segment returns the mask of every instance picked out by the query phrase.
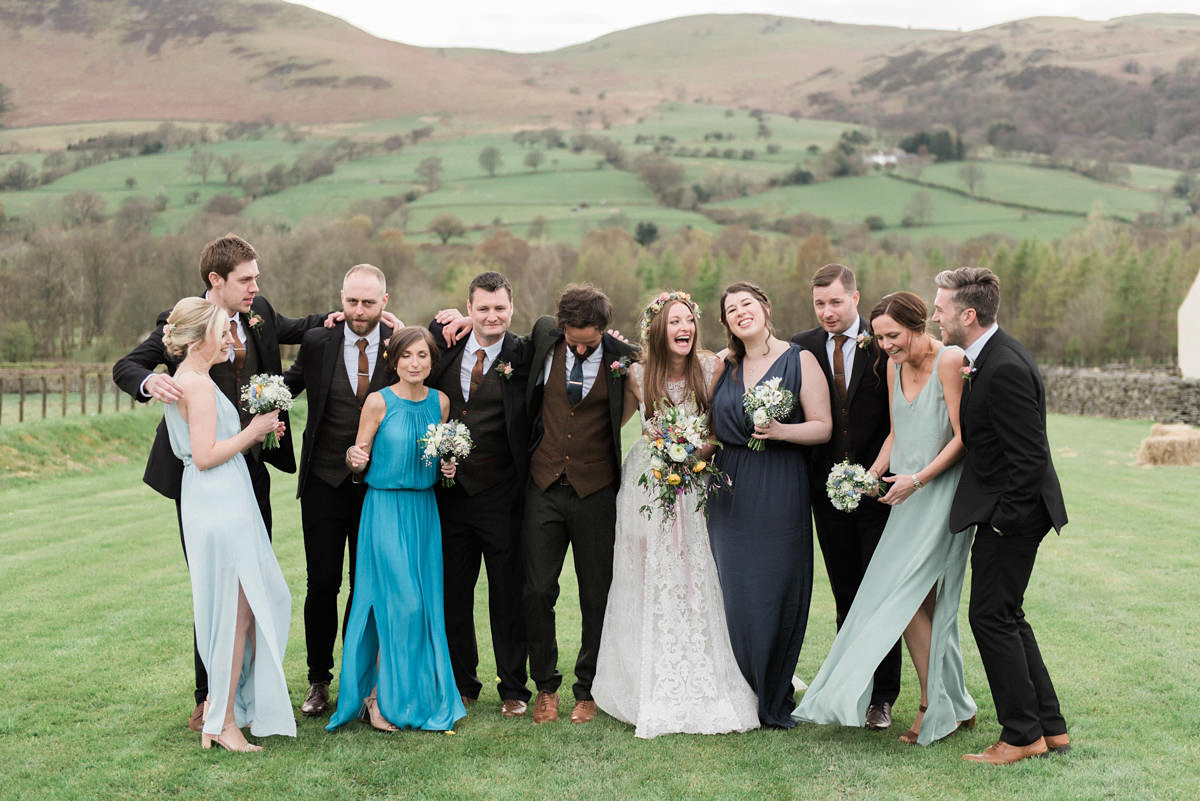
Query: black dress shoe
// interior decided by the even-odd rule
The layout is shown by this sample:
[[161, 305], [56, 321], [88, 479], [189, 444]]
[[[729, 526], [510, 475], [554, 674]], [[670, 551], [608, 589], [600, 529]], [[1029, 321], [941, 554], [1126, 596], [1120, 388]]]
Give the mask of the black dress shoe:
[[867, 709], [865, 722], [866, 728], [873, 730], [884, 730], [888, 728], [892, 725], [892, 703], [884, 701], [877, 704], [873, 703], [869, 705]]
[[311, 683], [308, 692], [299, 710], [306, 716], [313, 717], [322, 715], [327, 711], [329, 700], [329, 683]]

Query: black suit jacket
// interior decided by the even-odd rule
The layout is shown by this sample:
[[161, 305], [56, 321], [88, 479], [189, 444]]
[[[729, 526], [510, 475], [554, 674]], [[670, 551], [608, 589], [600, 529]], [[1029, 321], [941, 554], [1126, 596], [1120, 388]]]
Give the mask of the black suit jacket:
[[[537, 449], [544, 431], [541, 413], [545, 387], [540, 381], [546, 358], [563, 336], [553, 317], [543, 316], [537, 320], [530, 336], [532, 351], [529, 379], [527, 389], [527, 404], [531, 425], [530, 453]], [[624, 359], [627, 366], [636, 356], [638, 350], [606, 333], [602, 337], [602, 362], [597, 380], [606, 380], [611, 424], [613, 454], [618, 480], [622, 461], [621, 446], [621, 431], [625, 381], [627, 370], [621, 371], [621, 376], [616, 376], [610, 366], [615, 361]]]
[[960, 531], [975, 523], [987, 524], [1008, 535], [1040, 535], [1045, 531], [1031, 531], [1028, 525], [1044, 519], [1038, 507], [1043, 503], [1054, 528], [1058, 531], [1068, 521], [1058, 479], [1054, 469], [1046, 432], [1046, 411], [1044, 387], [1036, 364], [1024, 347], [1001, 329], [996, 331], [975, 360], [973, 374], [964, 389], [960, 410], [962, 437], [967, 450], [962, 476], [950, 511], [951, 530]]
[[[886, 371], [886, 360], [878, 358], [881, 353], [873, 342], [869, 346], [856, 351], [847, 390], [849, 429], [847, 435], [850, 460], [868, 468], [877, 456], [890, 431], [890, 415]], [[834, 436], [829, 441], [807, 448], [811, 496], [814, 503], [832, 509], [824, 484], [831, 468], [844, 457], [835, 451]], [[825, 375], [835, 426], [838, 422], [837, 407], [838, 401], [833, 382], [834, 378], [827, 351], [827, 332], [821, 326], [796, 334], [791, 341], [815, 356]], [[864, 503], [878, 505], [878, 501], [869, 497]], [[866, 320], [860, 318], [865, 331]]]
[[[279, 315], [265, 298], [258, 294], [253, 300], [250, 312], [241, 314], [243, 326], [253, 340], [262, 373], [282, 374], [279, 344], [298, 344], [307, 329], [323, 325], [326, 315], [313, 315], [294, 319]], [[168, 355], [162, 341], [162, 331], [171, 310], [159, 314], [155, 328], [146, 339], [113, 365], [113, 382], [137, 401], [146, 402], [150, 398], [142, 396], [139, 390], [146, 377], [160, 365], [165, 365], [169, 374], [173, 375], [179, 362]], [[180, 495], [183, 464], [173, 453], [164, 421], [159, 423], [143, 477], [144, 482], [166, 497], [178, 499]], [[261, 450], [263, 461], [285, 472], [295, 472], [296, 467], [291, 439], [291, 427], [289, 423], [278, 448]], [[262, 323], [251, 327], [248, 321], [252, 315], [261, 318]], [[288, 413], [283, 411], [279, 418], [288, 424]], [[229, 398], [236, 406], [240, 406], [240, 398]]]
[[[526, 410], [527, 386], [530, 380], [530, 361], [532, 347], [528, 339], [506, 332], [497, 361], [503, 361], [512, 366], [514, 371], [512, 376], [501, 381], [507, 437], [513, 464], [518, 480], [518, 486], [522, 486], [527, 475], [530, 450], [530, 421]], [[463, 336], [457, 343], [443, 350], [425, 383], [435, 389], [443, 379], [445, 373], [465, 347], [470, 336]], [[443, 325], [434, 321], [428, 326], [436, 342], [443, 343]], [[493, 362], [492, 371], [497, 366]]]
[[[305, 332], [295, 361], [283, 376], [294, 397], [303, 391], [307, 391], [308, 409], [299, 467], [297, 497], [302, 495], [311, 471], [311, 459], [324, 417], [325, 406], [336, 370], [344, 369], [343, 348], [345, 337], [345, 322], [331, 328], [317, 327]], [[376, 371], [389, 369], [383, 357], [387, 342], [392, 334], [392, 328], [380, 323], [380, 340], [376, 357]]]

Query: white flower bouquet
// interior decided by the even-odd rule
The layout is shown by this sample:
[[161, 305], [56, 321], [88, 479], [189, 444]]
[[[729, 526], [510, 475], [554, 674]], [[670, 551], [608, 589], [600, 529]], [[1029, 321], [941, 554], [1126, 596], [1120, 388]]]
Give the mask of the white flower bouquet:
[[878, 481], [863, 466], [843, 461], [833, 466], [827, 478], [826, 485], [827, 494], [833, 506], [840, 511], [849, 512], [857, 508], [863, 495], [878, 487]]
[[[254, 414], [261, 414], [273, 411], [289, 411], [293, 404], [293, 395], [284, 383], [283, 375], [257, 374], [250, 378], [241, 391], [241, 399], [244, 409]], [[274, 449], [280, 447], [278, 439], [273, 430], [267, 433], [262, 445], [263, 449]]]
[[[745, 393], [743, 400], [744, 408], [748, 419], [755, 427], [765, 427], [772, 419], [781, 420], [791, 415], [794, 404], [794, 397], [791, 391], [780, 387], [781, 377], [776, 376], [753, 387]], [[746, 446], [752, 450], [761, 451], [765, 448], [762, 440], [751, 437]]]
[[[426, 433], [418, 442], [423, 447], [422, 458], [426, 465], [430, 465], [437, 461], [456, 463], [460, 459], [466, 459], [473, 447], [473, 442], [468, 427], [460, 421], [452, 420], [438, 424], [430, 424], [427, 428]], [[446, 487], [454, 486], [454, 478], [442, 476], [442, 484]]]
[[643, 436], [650, 449], [650, 470], [638, 477], [638, 484], [649, 489], [654, 498], [653, 504], [642, 505], [640, 512], [652, 519], [654, 506], [658, 507], [667, 521], [676, 517], [678, 501], [683, 494], [693, 489], [699, 491], [698, 507], [704, 509], [710, 489], [729, 481], [709, 460], [701, 458], [699, 452], [709, 439], [709, 431], [705, 417], [677, 406], [663, 404], [657, 409]]

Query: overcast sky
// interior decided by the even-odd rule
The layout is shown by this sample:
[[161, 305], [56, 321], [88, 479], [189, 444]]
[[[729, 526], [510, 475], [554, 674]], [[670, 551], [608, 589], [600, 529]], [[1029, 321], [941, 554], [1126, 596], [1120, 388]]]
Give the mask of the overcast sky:
[[584, 3], [573, 0], [400, 0], [292, 0], [341, 18], [374, 35], [414, 45], [494, 48], [514, 52], [541, 52], [584, 42], [614, 31], [671, 18], [706, 13], [763, 13], [848, 23], [956, 30], [971, 30], [1033, 16], [1069, 16], [1096, 21], [1149, 12], [1199, 12], [1197, 0], [1013, 0], [1003, 3], [964, 2], [960, 0], [928, 0], [898, 4], [893, 0], [613, 0]]

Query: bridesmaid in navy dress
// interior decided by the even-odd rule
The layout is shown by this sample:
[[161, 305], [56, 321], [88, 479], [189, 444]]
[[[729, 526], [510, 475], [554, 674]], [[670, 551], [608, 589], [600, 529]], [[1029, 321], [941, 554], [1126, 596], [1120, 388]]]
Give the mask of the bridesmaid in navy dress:
[[[764, 292], [754, 284], [739, 281], [727, 287], [721, 298], [721, 319], [727, 330], [726, 368], [715, 389], [711, 403], [714, 433], [723, 445], [715, 457], [716, 465], [732, 479], [732, 491], [718, 491], [710, 502], [709, 534], [721, 584], [732, 646], [741, 671], [758, 696], [758, 715], [763, 726], [791, 729], [795, 724], [790, 715], [795, 705], [792, 682], [806, 628], [813, 576], [812, 526], [803, 446], [826, 442], [831, 434], [831, 415], [828, 394], [820, 366], [813, 355], [775, 337], [770, 324], [770, 303]], [[742, 400], [747, 389], [778, 375], [796, 400], [790, 419], [755, 428], [747, 419]], [[751, 437], [763, 441], [764, 449], [756, 452], [745, 445]]]

